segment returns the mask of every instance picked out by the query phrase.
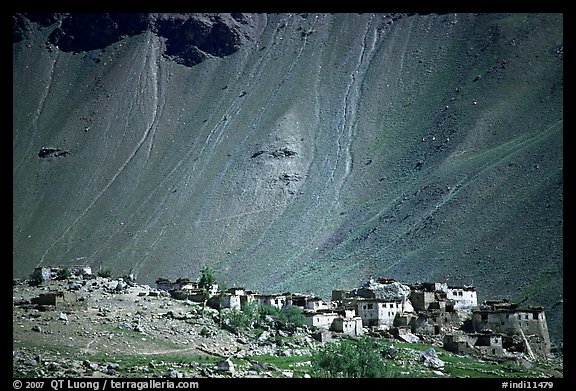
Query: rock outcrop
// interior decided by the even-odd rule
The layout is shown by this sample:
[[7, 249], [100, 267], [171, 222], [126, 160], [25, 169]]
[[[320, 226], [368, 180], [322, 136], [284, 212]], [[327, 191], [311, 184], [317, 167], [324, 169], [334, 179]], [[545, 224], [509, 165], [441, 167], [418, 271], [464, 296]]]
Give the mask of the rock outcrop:
[[18, 42], [25, 38], [33, 23], [48, 28], [53, 28], [47, 39], [47, 43], [55, 46], [60, 50], [66, 52], [85, 52], [104, 48], [127, 37], [150, 31], [166, 39], [164, 56], [176, 62], [191, 67], [212, 56], [224, 57], [237, 51], [245, 42], [254, 38], [254, 18], [250, 15], [237, 14], [145, 13], [27, 13], [13, 15], [13, 41]]

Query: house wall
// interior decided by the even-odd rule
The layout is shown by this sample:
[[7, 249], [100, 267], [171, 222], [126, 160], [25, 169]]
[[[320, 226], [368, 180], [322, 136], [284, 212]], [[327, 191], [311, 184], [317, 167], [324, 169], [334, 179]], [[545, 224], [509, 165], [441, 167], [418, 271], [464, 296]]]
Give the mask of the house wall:
[[241, 310], [241, 297], [240, 295], [232, 294], [225, 294], [223, 298], [223, 302], [222, 304], [224, 308], [229, 308], [235, 310]]
[[306, 300], [306, 302], [304, 308], [307, 309], [315, 311], [323, 309], [330, 309], [329, 305], [321, 300], [315, 299], [311, 299], [313, 300]]
[[381, 329], [388, 329], [392, 327], [396, 314], [402, 312], [402, 304], [398, 302], [389, 302], [367, 301], [359, 301], [357, 304], [357, 314], [362, 320], [364, 327], [370, 327], [375, 326]]
[[520, 329], [524, 333], [526, 337], [533, 335], [539, 338], [532, 340], [536, 343], [529, 343], [535, 354], [542, 356], [547, 355], [550, 351], [550, 340], [545, 315], [543, 311], [520, 311], [516, 312], [506, 311], [497, 311], [493, 312], [487, 311], [474, 311], [472, 315], [472, 323], [475, 331], [479, 331], [483, 329], [489, 329], [497, 333], [503, 333], [513, 335], [521, 334]]
[[334, 301], [339, 302], [344, 301], [344, 299], [348, 298], [348, 294], [349, 292], [345, 290], [334, 290], [332, 291], [331, 300]]
[[499, 311], [495, 312], [491, 311], [474, 311], [472, 315], [472, 323], [475, 331], [479, 332], [485, 329], [489, 329], [494, 332], [505, 333], [511, 333], [515, 334], [517, 331], [515, 327], [515, 313], [504, 311]]
[[279, 309], [281, 309], [286, 305], [287, 301], [286, 297], [282, 295], [278, 296], [259, 296], [258, 298], [259, 302], [263, 305], [268, 305], [273, 306]]
[[344, 318], [355, 318], [356, 316], [356, 310], [354, 309], [345, 309], [344, 312]]
[[77, 303], [77, 295], [75, 292], [61, 291], [56, 292], [50, 292], [41, 294], [37, 297], [32, 299], [31, 301], [33, 304], [44, 305], [52, 305], [56, 306], [60, 304], [67, 303]]
[[443, 338], [443, 348], [448, 351], [458, 354], [469, 354], [473, 352], [472, 346], [477, 339], [467, 335], [458, 335], [446, 334]]
[[466, 290], [462, 288], [447, 288], [446, 292], [447, 296], [447, 299], [455, 301], [454, 309], [470, 309], [478, 305], [477, 300], [477, 295], [475, 290]]
[[49, 280], [51, 277], [51, 268], [49, 267], [40, 267], [40, 272], [43, 280]]
[[363, 334], [362, 323], [362, 319], [359, 317], [349, 318], [345, 318], [339, 317], [333, 320], [332, 327], [334, 331], [343, 333], [349, 335], [354, 336], [358, 336]]
[[474, 346], [478, 349], [484, 354], [489, 355], [502, 356], [504, 353], [502, 342], [502, 338], [500, 335], [491, 335], [482, 335], [478, 337]]
[[305, 324], [311, 327], [313, 326], [318, 328], [327, 330], [331, 328], [333, 321], [339, 316], [335, 313], [324, 313], [320, 314], [314, 314], [306, 315]]
[[428, 310], [429, 305], [435, 301], [435, 296], [434, 292], [422, 291], [413, 291], [410, 295], [410, 301], [412, 304], [414, 310], [419, 311], [424, 311]]

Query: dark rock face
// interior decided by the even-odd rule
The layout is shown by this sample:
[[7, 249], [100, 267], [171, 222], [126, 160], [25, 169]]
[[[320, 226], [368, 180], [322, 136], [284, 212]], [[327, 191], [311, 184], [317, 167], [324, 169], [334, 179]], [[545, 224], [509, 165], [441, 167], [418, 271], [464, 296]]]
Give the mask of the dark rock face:
[[42, 158], [55, 157], [65, 156], [69, 154], [71, 152], [57, 148], [49, 148], [43, 147], [38, 153], [38, 157]]
[[136, 35], [149, 30], [166, 39], [165, 56], [174, 61], [190, 67], [202, 62], [209, 56], [224, 57], [237, 51], [243, 44], [245, 37], [249, 37], [249, 19], [242, 15], [210, 14], [157, 14], [135, 13], [80, 13], [68, 14], [46, 13], [32, 13], [28, 14], [14, 14], [13, 19], [13, 42], [18, 42], [24, 39], [30, 22], [46, 27], [59, 22], [49, 36], [47, 42], [66, 52], [81, 52], [100, 49], [129, 36]]
[[15, 43], [19, 42], [23, 40], [28, 29], [27, 22], [26, 18], [20, 14], [17, 14], [13, 15], [13, 43]]
[[224, 57], [237, 51], [242, 46], [242, 35], [240, 31], [240, 26], [236, 25], [235, 19], [226, 17], [222, 15], [206, 15], [196, 14], [194, 15], [160, 15], [155, 18], [154, 27], [157, 31], [158, 35], [167, 38], [165, 56], [183, 65], [192, 66], [201, 62], [210, 55]]
[[111, 44], [120, 40], [125, 36], [130, 36], [138, 34], [144, 31], [147, 27], [147, 16], [144, 14], [117, 14], [105, 13], [99, 14], [79, 13], [65, 17], [62, 21], [61, 26], [55, 29], [48, 38], [48, 42], [57, 46], [62, 50], [68, 52], [78, 52], [102, 49]]

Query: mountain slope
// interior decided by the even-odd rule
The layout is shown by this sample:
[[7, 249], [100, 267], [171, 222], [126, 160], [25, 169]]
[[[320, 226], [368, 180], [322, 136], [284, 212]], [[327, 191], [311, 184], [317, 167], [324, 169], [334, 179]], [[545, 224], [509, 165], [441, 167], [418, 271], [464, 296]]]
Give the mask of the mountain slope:
[[[151, 283], [157, 278], [195, 277], [204, 265], [210, 265], [228, 286], [238, 284], [264, 291], [305, 291], [328, 296], [332, 288], [352, 288], [370, 276], [388, 276], [407, 282], [430, 280], [478, 286], [480, 300], [504, 296], [546, 306], [552, 337], [562, 340], [563, 234], [563, 17], [557, 14], [452, 14], [434, 15], [334, 14], [239, 15], [234, 18], [138, 16], [134, 28], [121, 28], [124, 18], [106, 18], [94, 27], [115, 26], [104, 47], [83, 46], [82, 39], [53, 38], [58, 25], [64, 37], [74, 31], [66, 16], [15, 16], [13, 55], [13, 275], [26, 277], [37, 264], [87, 263], [121, 274], [133, 270], [140, 282]], [[208, 45], [204, 39], [216, 24], [223, 31], [207, 42], [232, 39], [221, 45]], [[177, 46], [178, 38], [185, 36], [185, 45]]]

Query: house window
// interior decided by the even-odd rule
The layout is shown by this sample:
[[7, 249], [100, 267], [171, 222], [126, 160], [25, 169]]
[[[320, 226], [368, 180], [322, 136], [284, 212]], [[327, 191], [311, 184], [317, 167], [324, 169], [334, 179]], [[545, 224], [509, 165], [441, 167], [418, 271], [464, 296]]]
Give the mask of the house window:
[[371, 310], [372, 308], [373, 310], [373, 304], [371, 303], [369, 304], [367, 304], [367, 308]]
[[459, 294], [458, 293], [457, 291], [453, 291], [453, 295], [455, 296]]
[[461, 292], [460, 290], [458, 293], [459, 296], [462, 296], [463, 294], [462, 290]]

